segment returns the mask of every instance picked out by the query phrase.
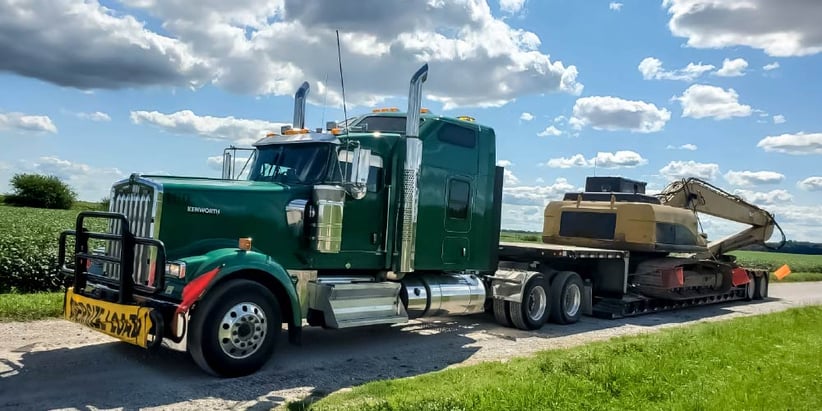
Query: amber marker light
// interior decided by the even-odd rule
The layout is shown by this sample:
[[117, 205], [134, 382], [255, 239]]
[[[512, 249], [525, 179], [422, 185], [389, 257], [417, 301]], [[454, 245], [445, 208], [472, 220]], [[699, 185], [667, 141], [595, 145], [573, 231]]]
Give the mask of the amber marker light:
[[252, 238], [250, 237], [239, 238], [239, 248], [245, 251], [250, 251], [252, 246]]

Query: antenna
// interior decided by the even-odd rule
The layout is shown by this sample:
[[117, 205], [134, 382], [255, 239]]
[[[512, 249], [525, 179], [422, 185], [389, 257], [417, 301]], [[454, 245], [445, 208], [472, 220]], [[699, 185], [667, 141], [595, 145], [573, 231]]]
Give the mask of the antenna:
[[346, 131], [348, 127], [347, 121], [348, 119], [346, 107], [345, 98], [344, 84], [341, 57], [340, 44], [339, 35], [339, 31], [335, 29], [337, 40], [338, 58], [340, 74], [342, 94], [344, 114], [344, 119], [346, 127], [345, 126]]
[[325, 116], [327, 105], [328, 80], [328, 73], [327, 70], [325, 74], [324, 89], [324, 98], [323, 107], [321, 127], [325, 127], [326, 123], [325, 122]]

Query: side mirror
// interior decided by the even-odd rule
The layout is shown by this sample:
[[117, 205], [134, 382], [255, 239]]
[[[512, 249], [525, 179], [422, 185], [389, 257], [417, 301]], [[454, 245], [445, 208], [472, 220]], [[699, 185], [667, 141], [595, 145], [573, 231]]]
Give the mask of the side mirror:
[[364, 149], [360, 147], [356, 147], [353, 152], [353, 158], [351, 158], [351, 172], [347, 175], [346, 186], [346, 191], [355, 199], [360, 199], [365, 196], [370, 169], [370, 163], [371, 149]]

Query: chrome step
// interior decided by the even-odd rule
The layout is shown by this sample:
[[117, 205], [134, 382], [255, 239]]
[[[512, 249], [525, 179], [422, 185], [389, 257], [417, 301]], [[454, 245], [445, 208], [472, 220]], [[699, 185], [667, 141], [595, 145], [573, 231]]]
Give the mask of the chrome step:
[[408, 315], [399, 297], [401, 288], [401, 284], [397, 282], [339, 283], [328, 283], [308, 282], [309, 308], [323, 312], [325, 326], [329, 328], [346, 328], [368, 325], [402, 323], [408, 321]]

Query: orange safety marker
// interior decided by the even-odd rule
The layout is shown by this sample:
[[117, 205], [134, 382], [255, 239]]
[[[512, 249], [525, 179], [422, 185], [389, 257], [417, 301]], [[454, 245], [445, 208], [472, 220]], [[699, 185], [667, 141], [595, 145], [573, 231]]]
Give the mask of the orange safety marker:
[[791, 273], [790, 267], [786, 264], [777, 269], [774, 273], [775, 277], [779, 280], [781, 280], [787, 276]]

